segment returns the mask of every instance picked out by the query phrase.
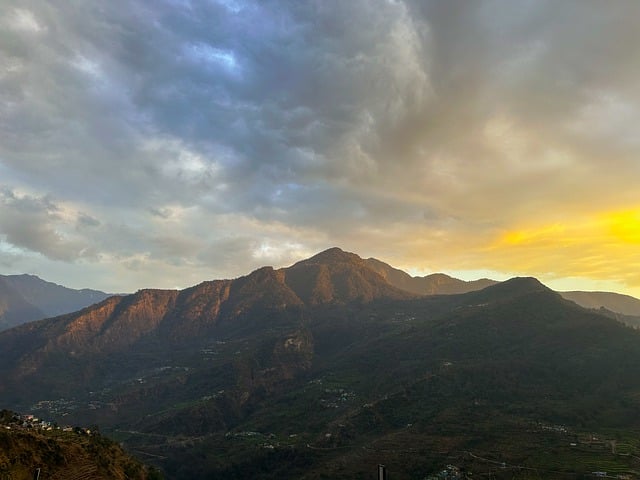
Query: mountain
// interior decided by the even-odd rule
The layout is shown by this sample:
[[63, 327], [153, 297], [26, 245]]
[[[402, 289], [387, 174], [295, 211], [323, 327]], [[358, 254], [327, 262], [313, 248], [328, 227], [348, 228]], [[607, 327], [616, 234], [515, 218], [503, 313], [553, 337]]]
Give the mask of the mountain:
[[[21, 326], [0, 335], [0, 357], [3, 361], [0, 372], [15, 382], [12, 388], [0, 384], [0, 393], [16, 395], [26, 389], [67, 395], [75, 377], [88, 381], [104, 374], [104, 363], [97, 361], [87, 363], [85, 358], [125, 354], [169, 344], [189, 346], [213, 335], [222, 336], [244, 333], [256, 336], [265, 330], [275, 329], [281, 317], [295, 318], [294, 327], [301, 327], [304, 307], [338, 306], [384, 299], [411, 299], [413, 295], [389, 285], [381, 276], [367, 268], [359, 256], [334, 248], [287, 268], [277, 270], [266, 266], [238, 279], [209, 281], [181, 291], [147, 289], [128, 296], [114, 296], [78, 312]], [[33, 383], [28, 379], [35, 374], [46, 381]], [[64, 381], [49, 383], [51, 377]]]
[[16, 325], [37, 319], [42, 318], [46, 316], [43, 312], [25, 299], [4, 277], [0, 277], [0, 330], [8, 329]]
[[43, 318], [50, 317], [72, 312], [103, 300], [110, 295], [100, 291], [88, 289], [76, 290], [65, 287], [43, 280], [36, 276], [30, 275], [0, 275], [0, 330], [6, 329], [24, 323]]
[[465, 281], [453, 278], [445, 274], [439, 273], [432, 274], [422, 277], [413, 277], [406, 273], [374, 258], [370, 258], [365, 261], [367, 266], [374, 271], [378, 273], [388, 282], [395, 287], [420, 295], [459, 294], [482, 289], [495, 284], [499, 282], [488, 279], [481, 279], [473, 281]]
[[[420, 295], [437, 295], [444, 294], [448, 295], [465, 293], [480, 290], [492, 285], [500, 283], [486, 278], [472, 281], [465, 281], [454, 278], [442, 273], [436, 273], [421, 277], [413, 277], [403, 271], [374, 258], [365, 259], [367, 267], [378, 273], [390, 284], [400, 289]], [[559, 292], [562, 297], [575, 303], [585, 308], [598, 310], [604, 309], [601, 313], [609, 316], [631, 326], [640, 326], [640, 300], [631, 296], [608, 292], [566, 291], [568, 292]]]
[[608, 292], [595, 292], [573, 291], [559, 292], [564, 298], [572, 301], [585, 308], [598, 309], [602, 308], [625, 315], [640, 317], [640, 299], [631, 296]]
[[35, 322], [0, 333], [0, 397], [10, 408], [61, 421], [100, 426], [101, 431], [160, 466], [168, 479], [241, 478], [270, 479], [371, 478], [378, 464], [386, 464], [392, 479], [426, 478], [448, 468], [481, 478], [580, 478], [602, 470], [611, 475], [635, 475], [640, 448], [636, 440], [640, 425], [640, 333], [610, 318], [572, 303], [533, 278], [516, 278], [464, 294], [419, 296], [396, 288], [357, 255], [332, 249], [283, 269], [264, 267], [238, 279], [207, 281], [185, 290], [142, 290], [129, 296], [113, 297], [75, 313]]
[[307, 305], [314, 305], [333, 302], [344, 303], [356, 300], [363, 302], [369, 302], [375, 299], [382, 298], [406, 299], [412, 297], [405, 292], [403, 288], [392, 284], [385, 280], [384, 276], [372, 269], [367, 261], [352, 253], [345, 252], [337, 248], [332, 248], [306, 260], [299, 262], [284, 270], [286, 274], [286, 282]]

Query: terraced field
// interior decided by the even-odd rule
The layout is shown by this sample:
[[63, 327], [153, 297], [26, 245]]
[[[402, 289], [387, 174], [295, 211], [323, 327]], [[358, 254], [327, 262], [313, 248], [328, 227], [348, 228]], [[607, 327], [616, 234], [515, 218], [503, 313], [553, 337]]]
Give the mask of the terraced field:
[[77, 464], [59, 470], [56, 474], [51, 477], [51, 480], [94, 480], [98, 475], [98, 467], [92, 462], [88, 461], [84, 461]]

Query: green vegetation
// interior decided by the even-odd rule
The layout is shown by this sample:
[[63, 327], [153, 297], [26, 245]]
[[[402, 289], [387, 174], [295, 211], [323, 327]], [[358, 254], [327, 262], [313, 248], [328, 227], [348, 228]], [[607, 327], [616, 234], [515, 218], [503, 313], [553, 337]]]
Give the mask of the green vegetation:
[[[375, 478], [375, 465], [384, 463], [394, 480], [422, 479], [447, 469], [474, 478], [593, 478], [594, 472], [637, 479], [640, 464], [640, 333], [608, 318], [575, 306], [531, 279], [521, 279], [463, 295], [299, 307], [251, 309], [213, 328], [210, 334], [168, 343], [156, 335], [140, 341], [135, 348], [112, 355], [87, 356], [73, 365], [87, 377], [86, 392], [72, 391], [51, 368], [34, 388], [39, 398], [50, 384], [66, 397], [41, 405], [67, 409], [57, 417], [83, 424], [99, 424], [104, 433], [120, 440], [130, 451], [161, 468], [170, 480], [218, 478], [286, 479], [334, 479]], [[98, 367], [109, 374], [90, 376]]]
[[[452, 462], [466, 472], [498, 478], [574, 478], [602, 471], [634, 478], [640, 469], [638, 442], [640, 427], [635, 412], [638, 407], [640, 344], [637, 334], [620, 325], [569, 307], [550, 293], [534, 293], [511, 301], [483, 307], [455, 305], [453, 299], [436, 299], [397, 303], [383, 302], [341, 314], [336, 310], [320, 312], [311, 329], [316, 340], [314, 367], [296, 379], [285, 383], [241, 413], [227, 431], [192, 439], [190, 443], [158, 445], [154, 452], [169, 457], [162, 463], [170, 479], [204, 478], [213, 474], [231, 478], [334, 478], [373, 477], [376, 464], [385, 463], [395, 479], [420, 479]], [[623, 446], [612, 454], [612, 440]]]

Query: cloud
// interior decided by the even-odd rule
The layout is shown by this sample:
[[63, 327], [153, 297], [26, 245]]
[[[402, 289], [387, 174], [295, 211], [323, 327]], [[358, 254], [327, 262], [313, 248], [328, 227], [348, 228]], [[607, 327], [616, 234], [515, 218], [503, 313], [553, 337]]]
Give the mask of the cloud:
[[47, 197], [36, 197], [25, 194], [18, 194], [6, 188], [0, 191], [0, 234], [8, 245], [25, 251], [38, 253], [55, 260], [72, 261], [88, 254], [89, 247], [66, 231], [64, 216], [63, 210], [51, 199]]
[[[62, 272], [55, 262], [77, 264], [99, 281], [127, 271], [131, 290], [167, 275], [166, 283], [241, 274], [264, 263], [285, 264], [332, 245], [420, 268], [487, 268], [492, 260], [507, 270], [518, 262], [501, 263], [486, 250], [504, 233], [526, 226], [563, 224], [604, 211], [623, 211], [636, 200], [639, 146], [633, 129], [638, 116], [640, 61], [634, 47], [640, 39], [634, 20], [640, 12], [637, 2], [622, 2], [610, 9], [597, 2], [507, 0], [465, 1], [190, 1], [163, 0], [152, 3], [131, 0], [106, 4], [50, 5], [10, 1], [0, 26], [0, 168], [4, 190], [0, 215], [5, 260], [12, 247], [12, 268], [19, 269], [26, 256], [45, 256], [49, 271]], [[542, 263], [531, 266], [531, 274], [551, 271]], [[582, 253], [571, 252], [576, 266]]]
[[40, 25], [33, 12], [27, 9], [19, 8], [14, 8], [7, 17], [7, 23], [9, 28], [16, 31], [36, 34], [43, 31], [43, 27]]
[[83, 213], [79, 213], [77, 220], [77, 227], [81, 229], [84, 228], [94, 228], [100, 226], [101, 222], [97, 219], [89, 215]]

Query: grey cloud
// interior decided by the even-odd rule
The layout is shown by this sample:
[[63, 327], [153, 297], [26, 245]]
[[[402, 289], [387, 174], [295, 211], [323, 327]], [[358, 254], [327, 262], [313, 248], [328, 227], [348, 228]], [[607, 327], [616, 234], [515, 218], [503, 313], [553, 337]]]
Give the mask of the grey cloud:
[[100, 226], [101, 222], [97, 219], [87, 214], [82, 213], [78, 215], [77, 224], [78, 228], [91, 228]]
[[39, 253], [51, 259], [66, 261], [73, 261], [83, 257], [91, 255], [91, 249], [82, 241], [72, 237], [63, 231], [65, 226], [59, 212], [59, 207], [49, 198], [15, 194], [12, 190], [4, 189], [0, 193], [0, 233], [10, 245], [33, 252]]
[[148, 211], [153, 215], [159, 217], [163, 219], [167, 219], [170, 217], [171, 213], [166, 209], [152, 207], [148, 207]]
[[[633, 141], [640, 90], [640, 58], [635, 50], [640, 36], [633, 20], [640, 14], [640, 5], [633, 1], [616, 2], [615, 7], [595, 1], [370, 1], [366, 0], [314, 2], [277, 0], [236, 2], [119, 1], [46, 4], [34, 1], [11, 2], [0, 26], [0, 168], [6, 184], [37, 194], [27, 195], [4, 191], [0, 228], [9, 243], [60, 260], [112, 258], [143, 270], [145, 262], [169, 263], [176, 268], [249, 268], [265, 259], [293, 259], [272, 246], [291, 242], [291, 252], [349, 241], [353, 231], [425, 224], [437, 229], [486, 230], [561, 203], [568, 211], [579, 206], [597, 178], [610, 203], [630, 197], [637, 183], [638, 143]], [[619, 117], [623, 105], [625, 122], [598, 124], [593, 118]], [[76, 206], [71, 219], [59, 210], [62, 201]], [[607, 170], [603, 157], [617, 166]], [[300, 249], [291, 235], [302, 237]]]
[[257, 240], [249, 237], [235, 236], [230, 236], [213, 242], [204, 249], [198, 255], [198, 260], [208, 267], [212, 272], [217, 271], [222, 271], [231, 272], [231, 276], [235, 276], [247, 273], [254, 267], [254, 262], [252, 262], [252, 253], [257, 246]]
[[[381, 2], [373, 8], [369, 2], [310, 4], [266, 2], [233, 11], [212, 3], [192, 3], [190, 8], [177, 9], [168, 3], [150, 8], [142, 3], [132, 3], [129, 9], [111, 8], [100, 12], [93, 7], [49, 9], [43, 22], [61, 26], [48, 32], [58, 41], [50, 47], [33, 39], [25, 48], [48, 61], [43, 75], [49, 92], [43, 97], [43, 83], [29, 84], [22, 90], [43, 99], [48, 115], [37, 105], [24, 104], [20, 112], [36, 112], [36, 121], [51, 117], [53, 124], [39, 127], [27, 118], [22, 125], [22, 133], [53, 140], [34, 142], [30, 151], [18, 153], [18, 145], [6, 157], [9, 166], [49, 185], [56, 183], [78, 197], [95, 196], [98, 202], [132, 205], [175, 199], [186, 204], [200, 202], [199, 197], [210, 197], [218, 187], [229, 189], [223, 208], [244, 211], [268, 204], [276, 192], [292, 181], [309, 185], [319, 181], [375, 182], [388, 169], [380, 166], [401, 161], [404, 145], [410, 145], [409, 125], [420, 117], [430, 94], [426, 22], [412, 18], [402, 3]], [[218, 175], [194, 181], [178, 169], [171, 175], [162, 174], [167, 161], [180, 155], [179, 148], [191, 151], [219, 169]], [[139, 141], [150, 134], [166, 141], [151, 149]], [[56, 151], [55, 157], [31, 159], [35, 152]]]

